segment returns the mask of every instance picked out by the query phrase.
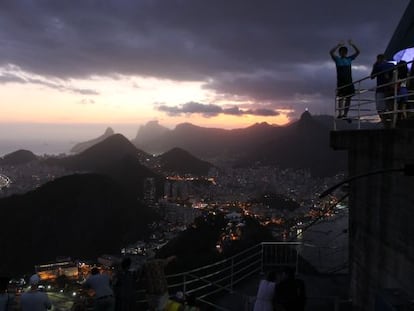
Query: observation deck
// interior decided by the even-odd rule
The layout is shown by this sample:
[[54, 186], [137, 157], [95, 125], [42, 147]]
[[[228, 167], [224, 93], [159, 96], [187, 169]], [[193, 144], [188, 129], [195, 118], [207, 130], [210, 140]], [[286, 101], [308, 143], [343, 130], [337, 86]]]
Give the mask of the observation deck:
[[[412, 65], [413, 61], [405, 63], [408, 68], [408, 73], [407, 77], [401, 78], [401, 73], [404, 69], [405, 64], [394, 64], [387, 70], [363, 78], [352, 83], [355, 90], [355, 94], [339, 97], [335, 95], [343, 88], [348, 88], [351, 84], [340, 87], [335, 90], [334, 116], [338, 116], [343, 115], [345, 109], [341, 101], [350, 100], [348, 116], [344, 118], [335, 117], [333, 123], [333, 130], [356, 129], [380, 129], [382, 128], [389, 129], [402, 127], [405, 128], [409, 127], [414, 128], [414, 75], [409, 74]], [[386, 75], [391, 77], [387, 83], [376, 85], [375, 80], [382, 75]], [[375, 98], [378, 93], [383, 94], [382, 102]], [[385, 107], [379, 110], [379, 105]], [[349, 122], [352, 125], [344, 125]], [[412, 74], [414, 70], [411, 70]]]

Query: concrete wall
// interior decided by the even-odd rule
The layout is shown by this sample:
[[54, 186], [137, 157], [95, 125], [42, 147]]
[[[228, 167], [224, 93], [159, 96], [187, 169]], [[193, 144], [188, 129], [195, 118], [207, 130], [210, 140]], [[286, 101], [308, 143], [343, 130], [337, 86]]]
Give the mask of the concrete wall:
[[[414, 177], [406, 176], [400, 172], [389, 172], [360, 178], [350, 183], [349, 212], [349, 234], [351, 279], [350, 292], [357, 310], [374, 310], [375, 296], [384, 288], [398, 288], [408, 293], [414, 298]], [[405, 164], [414, 163], [414, 129], [395, 129], [391, 130], [339, 131], [331, 133], [331, 146], [338, 150], [348, 150], [348, 161], [349, 177], [383, 169], [402, 168]]]

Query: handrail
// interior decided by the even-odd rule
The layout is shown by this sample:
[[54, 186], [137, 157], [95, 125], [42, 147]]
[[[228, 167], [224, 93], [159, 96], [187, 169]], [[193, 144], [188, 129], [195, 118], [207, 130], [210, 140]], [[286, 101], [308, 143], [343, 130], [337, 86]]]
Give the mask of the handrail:
[[[175, 282], [168, 282], [170, 291], [176, 290], [180, 290], [188, 294], [194, 295], [199, 301], [205, 303], [206, 299], [219, 292], [225, 291], [235, 293], [232, 287], [245, 279], [262, 271], [263, 249], [274, 247], [289, 248], [293, 247], [297, 253], [297, 246], [301, 245], [301, 242], [263, 242], [252, 246], [230, 257], [220, 261], [187, 271], [166, 276], [167, 280], [176, 279], [182, 279]], [[278, 263], [281, 265], [291, 264], [296, 266], [297, 256], [294, 257], [290, 256], [289, 260]], [[280, 250], [273, 253], [275, 260], [281, 260], [276, 255], [287, 253]], [[137, 303], [143, 303], [145, 299], [139, 299]], [[142, 295], [145, 291], [141, 290], [137, 292]], [[226, 310], [218, 308], [214, 307], [218, 310]], [[214, 303], [209, 302], [210, 305]]]
[[[215, 310], [228, 311], [234, 310], [234, 308], [222, 306], [211, 300], [212, 295], [222, 292], [231, 293], [243, 299], [238, 301], [246, 305], [254, 301], [250, 300], [255, 297], [234, 290], [234, 285], [253, 275], [259, 276], [259, 272], [263, 272], [262, 267], [263, 254], [272, 255], [274, 260], [282, 259], [280, 255], [289, 254], [288, 261], [279, 262], [281, 266], [291, 265], [297, 266], [298, 257], [291, 254], [290, 250], [303, 255], [302, 251], [304, 247], [317, 247], [314, 245], [297, 241], [290, 242], [261, 242], [227, 259], [218, 261], [223, 264], [225, 262], [232, 263], [232, 266], [218, 267], [217, 263], [211, 264], [184, 272], [176, 274], [167, 275], [168, 278], [175, 277], [182, 277], [184, 282], [180, 283], [170, 284], [169, 289], [182, 288], [184, 293], [191, 294], [196, 298], [198, 302], [211, 307]], [[338, 297], [332, 296], [308, 296], [308, 300], [332, 300], [335, 304], [335, 310], [339, 310], [337, 308], [342, 301]], [[194, 274], [198, 272], [212, 268], [217, 268], [217, 271], [210, 271], [206, 274]], [[141, 307], [145, 300], [138, 298], [137, 302]], [[246, 255], [249, 251], [253, 251], [255, 253]], [[139, 291], [142, 295], [145, 291]], [[246, 260], [249, 256], [250, 260]]]
[[[396, 128], [398, 116], [402, 114], [405, 118], [408, 113], [414, 113], [414, 108], [407, 107], [409, 104], [414, 102], [410, 97], [414, 96], [414, 91], [407, 88], [407, 94], [398, 94], [398, 84], [404, 81], [408, 82], [413, 80], [414, 76], [408, 75], [407, 78], [398, 79], [398, 69], [403, 65], [397, 64], [391, 68], [372, 75], [367, 76], [346, 85], [337, 88], [335, 93], [334, 120], [334, 130], [337, 130], [338, 122], [336, 116], [341, 115], [345, 109], [345, 102], [339, 108], [339, 103], [347, 99], [351, 101], [348, 107], [350, 117], [343, 118], [349, 122], [353, 120], [357, 120], [358, 129], [361, 129], [361, 121], [380, 120], [383, 122], [385, 128]], [[382, 99], [387, 110], [378, 112], [375, 106], [376, 102], [374, 92], [383, 87], [393, 88], [392, 94], [388, 94]], [[393, 72], [393, 77], [391, 81], [381, 85], [371, 86], [362, 85], [372, 80], [378, 76], [388, 72]], [[339, 97], [337, 96], [338, 90], [354, 85], [355, 94]], [[399, 99], [407, 97], [406, 107], [399, 108]], [[414, 60], [406, 63], [414, 65]], [[374, 110], [372, 106], [374, 104]]]

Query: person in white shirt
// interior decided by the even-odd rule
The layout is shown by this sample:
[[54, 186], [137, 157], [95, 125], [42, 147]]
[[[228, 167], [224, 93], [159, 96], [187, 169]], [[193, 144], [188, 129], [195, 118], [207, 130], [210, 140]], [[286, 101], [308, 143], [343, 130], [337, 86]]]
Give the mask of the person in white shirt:
[[273, 301], [276, 282], [275, 283], [276, 276], [274, 271], [269, 271], [266, 276], [266, 279], [261, 280], [259, 286], [255, 304], [254, 307], [254, 311], [273, 311]]

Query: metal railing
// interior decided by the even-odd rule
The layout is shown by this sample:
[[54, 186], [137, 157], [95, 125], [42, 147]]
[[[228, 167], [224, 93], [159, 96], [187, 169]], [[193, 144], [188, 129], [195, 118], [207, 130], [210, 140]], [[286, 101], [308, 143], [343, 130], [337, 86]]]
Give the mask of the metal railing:
[[[226, 259], [194, 269], [180, 273], [166, 276], [170, 293], [181, 291], [189, 295], [196, 297], [199, 302], [213, 307], [218, 310], [228, 310], [213, 303], [209, 298], [220, 292], [239, 294], [233, 290], [235, 285], [250, 277], [259, 275], [265, 271], [279, 267], [292, 266], [298, 271], [299, 257], [302, 245], [302, 242], [262, 242]], [[139, 298], [138, 303], [145, 304], [145, 291], [141, 289], [138, 293]], [[240, 298], [246, 300], [245, 296], [240, 294]]]
[[[302, 255], [308, 256], [310, 252], [315, 253], [314, 259], [319, 255], [320, 258], [321, 247], [301, 242], [262, 242], [243, 251], [229, 258], [198, 268], [176, 274], [167, 275], [167, 279], [169, 286], [169, 291], [171, 294], [181, 291], [186, 294], [195, 297], [200, 304], [211, 307], [215, 310], [230, 311], [225, 307], [218, 305], [216, 301], [217, 295], [232, 295], [238, 297], [237, 300], [243, 301], [245, 310], [250, 310], [255, 299], [255, 296], [249, 296], [234, 289], [236, 285], [250, 278], [250, 280], [261, 277], [264, 272], [272, 270], [276, 271], [287, 266], [294, 268], [297, 274], [306, 275], [309, 263]], [[311, 300], [324, 302], [327, 305], [332, 305], [332, 310], [339, 310], [339, 305], [344, 303], [337, 297], [325, 297], [307, 297]], [[145, 305], [145, 290], [139, 290], [139, 305]], [[323, 251], [325, 256], [332, 256], [331, 252], [337, 250], [325, 250], [326, 246]], [[309, 258], [313, 265], [313, 258]]]
[[[344, 101], [350, 100], [349, 110], [348, 115], [345, 119], [350, 122], [357, 121], [357, 128], [361, 130], [361, 122], [367, 121], [372, 122], [382, 121], [385, 128], [393, 128], [398, 127], [398, 121], [403, 118], [407, 118], [407, 115], [414, 113], [414, 88], [407, 87], [407, 94], [401, 94], [399, 91], [399, 86], [402, 82], [408, 84], [414, 85], [414, 76], [408, 74], [407, 78], [398, 79], [398, 71], [401, 65], [396, 65], [392, 68], [378, 73], [373, 76], [368, 76], [356, 81], [351, 84], [337, 88], [335, 94], [334, 117], [334, 130], [338, 129], [338, 115], [342, 115], [345, 109]], [[377, 111], [376, 106], [377, 102], [376, 98], [376, 94], [379, 88], [388, 90], [383, 99], [386, 109], [383, 111]], [[390, 82], [377, 86], [374, 83], [377, 76], [388, 73], [391, 73], [393, 77]], [[338, 92], [343, 88], [347, 88], [353, 84], [355, 90], [355, 94], [344, 96], [337, 96]], [[413, 61], [406, 63], [412, 65]], [[404, 99], [404, 107], [402, 104], [402, 99]]]

